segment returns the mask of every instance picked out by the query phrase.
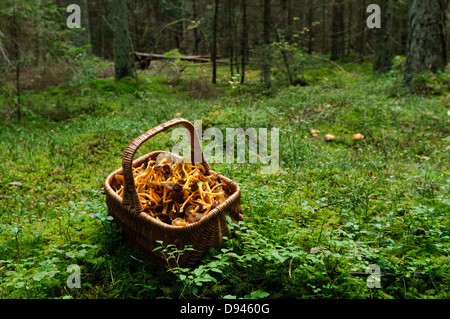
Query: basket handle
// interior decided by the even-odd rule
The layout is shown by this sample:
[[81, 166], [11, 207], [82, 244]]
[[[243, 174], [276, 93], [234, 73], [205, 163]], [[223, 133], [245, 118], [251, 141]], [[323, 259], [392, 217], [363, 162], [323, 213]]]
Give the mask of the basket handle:
[[182, 118], [176, 118], [161, 124], [149, 130], [133, 140], [125, 150], [122, 160], [124, 183], [123, 206], [133, 213], [139, 213], [143, 211], [143, 208], [138, 195], [134, 182], [132, 167], [135, 154], [138, 148], [149, 139], [158, 134], [167, 130], [176, 125], [182, 125], [190, 132], [191, 150], [191, 159], [192, 163], [199, 162], [202, 164], [205, 169], [206, 173], [209, 173], [210, 167], [201, 148], [200, 141], [195, 127], [188, 121]]

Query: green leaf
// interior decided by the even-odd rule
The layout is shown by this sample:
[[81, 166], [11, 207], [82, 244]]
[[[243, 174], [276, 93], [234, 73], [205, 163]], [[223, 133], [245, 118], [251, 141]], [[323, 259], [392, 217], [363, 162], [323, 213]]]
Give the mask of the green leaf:
[[218, 273], [223, 273], [222, 270], [221, 270], [218, 268], [211, 268], [211, 271]]
[[33, 280], [37, 281], [41, 281], [45, 276], [45, 274], [41, 272], [37, 272], [33, 277]]
[[244, 299], [259, 299], [264, 298], [269, 296], [270, 294], [266, 292], [258, 290], [255, 291], [248, 295], [244, 296]]
[[194, 271], [194, 275], [199, 276], [204, 272], [204, 270], [200, 268], [196, 268]]
[[25, 284], [25, 282], [19, 282], [15, 284], [15, 288], [20, 289], [18, 288], [22, 288]]

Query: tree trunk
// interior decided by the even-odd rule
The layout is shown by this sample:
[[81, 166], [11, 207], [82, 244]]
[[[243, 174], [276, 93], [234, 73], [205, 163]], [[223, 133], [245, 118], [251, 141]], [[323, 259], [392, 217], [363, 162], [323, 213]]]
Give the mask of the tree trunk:
[[1, 74], [6, 71], [6, 69], [8, 65], [8, 59], [5, 51], [3, 46], [1, 36], [0, 38], [0, 74]]
[[282, 10], [281, 11], [283, 15], [284, 18], [285, 16], [284, 31], [284, 38], [287, 43], [290, 43], [292, 39], [293, 31], [293, 22], [292, 13], [291, 0], [282, 0], [281, 3]]
[[346, 21], [347, 25], [347, 34], [346, 49], [346, 53], [345, 53], [347, 57], [351, 55], [350, 54], [352, 43], [352, 30], [353, 22], [352, 18], [354, 14], [353, 9], [352, 3], [350, 0], [347, 4], [346, 9], [347, 13], [347, 17]]
[[373, 69], [373, 74], [379, 74], [387, 72], [391, 70], [392, 66], [392, 60], [393, 54], [392, 45], [392, 41], [390, 40], [390, 36], [392, 28], [392, 4], [390, 0], [382, 0], [377, 3], [380, 5], [381, 13], [381, 28], [376, 28], [372, 30], [375, 31], [375, 47]]
[[241, 0], [242, 2], [242, 24], [241, 55], [241, 84], [245, 83], [244, 82], [245, 76], [245, 70], [247, 55], [248, 38], [247, 21], [247, 7], [246, 0]]
[[[194, 50], [193, 54], [196, 55], [200, 54], [199, 53], [199, 49], [200, 37], [198, 27], [196, 27], [193, 29], [194, 35]], [[197, 9], [197, 0], [193, 0], [192, 2], [193, 18], [196, 22], [197, 20], [197, 14], [198, 16]]]
[[[238, 26], [239, 20], [237, 14], [236, 16], [236, 11], [233, 11], [233, 21], [234, 29], [233, 27], [234, 33], [234, 38], [233, 45], [235, 62], [235, 66], [237, 74], [240, 74], [239, 59], [239, 50], [238, 31]], [[236, 6], [239, 3], [235, 3]]]
[[331, 47], [331, 55], [330, 59], [334, 61], [334, 60], [343, 59], [345, 51], [344, 50], [344, 23], [343, 0], [333, 0], [332, 7], [332, 14]]
[[[285, 51], [283, 50], [281, 50], [281, 55], [282, 55], [288, 77], [289, 83], [291, 85], [295, 85], [294, 80], [290, 66], [290, 64], [287, 56]], [[274, 31], [277, 43], [278, 42], [282, 41], [281, 40], [279, 36], [278, 32], [276, 28], [274, 28]]]
[[217, 79], [216, 81], [217, 73], [217, 61], [216, 63], [217, 55], [217, 22], [218, 16], [219, 0], [215, 0], [215, 6], [213, 22], [213, 43], [212, 58], [213, 66], [212, 83], [216, 85]]
[[307, 53], [311, 54], [313, 51], [314, 34], [313, 31], [314, 11], [313, 4], [309, 2], [308, 5], [308, 13], [306, 23], [307, 23], [306, 28], [307, 26], [308, 30], [306, 34], [307, 38]]
[[263, 33], [264, 47], [263, 52], [264, 50], [263, 63], [263, 70], [264, 82], [267, 87], [270, 87], [271, 83], [270, 66], [270, 46], [271, 42], [270, 38], [271, 12], [271, 0], [264, 0], [264, 18]]
[[234, 34], [233, 13], [233, 5], [231, 0], [228, 0], [228, 21], [229, 29], [228, 27], [229, 36], [228, 47], [230, 59], [230, 77], [233, 77], [234, 73], [234, 64], [233, 66], [234, 60], [234, 41], [233, 36], [234, 38]]
[[325, 0], [322, 0], [322, 19], [321, 23], [322, 27], [322, 35], [321, 33], [322, 39], [322, 52], [326, 52], [326, 38], [327, 40], [326, 31], [326, 9]]
[[407, 57], [403, 82], [407, 83], [413, 78], [414, 74], [420, 73], [426, 71], [430, 71], [434, 73], [445, 68], [447, 62], [446, 49], [445, 19], [446, 19], [445, 11], [449, 0], [411, 0], [409, 7], [408, 36]]
[[19, 122], [21, 119], [21, 110], [20, 87], [20, 66], [21, 60], [20, 55], [21, 57], [19, 46], [18, 30], [20, 33], [20, 24], [17, 22], [16, 17], [16, 10], [14, 7], [13, 12], [13, 24], [14, 28], [13, 28], [14, 50], [15, 55], [16, 71], [16, 91], [17, 99], [16, 103], [17, 109], [17, 117]]
[[365, 37], [366, 28], [367, 28], [365, 20], [366, 16], [366, 8], [364, 5], [364, 1], [362, 0], [357, 0], [355, 4], [356, 18], [355, 24], [360, 27], [356, 27], [355, 43], [355, 47], [361, 61], [362, 61], [364, 57]]
[[126, 76], [133, 76], [133, 69], [131, 59], [131, 53], [130, 42], [128, 32], [128, 21], [127, 14], [128, 10], [127, 7], [126, 0], [113, 0], [113, 9], [115, 30], [114, 31], [114, 55], [115, 77], [116, 81]]

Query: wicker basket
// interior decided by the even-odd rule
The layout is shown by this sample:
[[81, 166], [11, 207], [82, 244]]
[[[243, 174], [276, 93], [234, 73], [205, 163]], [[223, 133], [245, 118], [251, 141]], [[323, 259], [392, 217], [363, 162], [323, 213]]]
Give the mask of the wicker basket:
[[[196, 265], [207, 250], [220, 244], [223, 237], [231, 235], [225, 216], [228, 215], [234, 222], [243, 220], [240, 204], [240, 188], [235, 182], [219, 174], [219, 179], [225, 182], [232, 193], [223, 203], [219, 205], [197, 222], [183, 226], [173, 226], [164, 223], [143, 212], [143, 208], [134, 184], [132, 169], [156, 158], [162, 151], [155, 151], [133, 160], [135, 154], [138, 148], [146, 141], [159, 133], [163, 132], [176, 125], [182, 125], [189, 131], [191, 140], [191, 159], [201, 159], [201, 163], [205, 169], [205, 174], [212, 172], [201, 149], [197, 133], [194, 127], [189, 121], [180, 118], [168, 121], [146, 132], [131, 142], [126, 149], [122, 161], [122, 167], [109, 175], [105, 180], [106, 200], [109, 214], [114, 218], [114, 222], [121, 228], [132, 245], [152, 261], [163, 267], [168, 267], [167, 261], [162, 251], [153, 249], [161, 245], [156, 241], [163, 241], [164, 245], [174, 244], [178, 249], [182, 249], [189, 244], [194, 250], [186, 250], [180, 257], [177, 264], [181, 267], [190, 267]], [[123, 199], [115, 193], [114, 189], [117, 185], [115, 174], [123, 174], [124, 180], [124, 188]], [[177, 265], [170, 262], [170, 268]]]

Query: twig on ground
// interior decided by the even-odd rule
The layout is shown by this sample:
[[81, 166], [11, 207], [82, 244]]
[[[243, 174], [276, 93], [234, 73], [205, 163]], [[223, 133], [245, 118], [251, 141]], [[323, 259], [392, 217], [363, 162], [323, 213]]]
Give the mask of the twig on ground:
[[327, 62], [335, 66], [340, 70], [345, 73], [346, 73], [352, 76], [356, 76], [356, 74], [352, 73], [349, 72], [344, 69], [338, 64], [333, 61], [323, 57], [315, 55], [311, 55], [311, 57], [317, 58]]
[[[340, 200], [335, 202], [329, 203], [325, 205], [315, 208], [312, 210], [315, 212], [321, 209], [331, 206], [347, 201], [347, 199], [343, 199], [345, 200]], [[364, 198], [368, 199], [381, 200], [377, 195], [372, 195], [374, 196], [362, 196], [351, 198], [350, 199], [350, 200]], [[392, 199], [385, 199], [388, 200], [394, 200]]]

